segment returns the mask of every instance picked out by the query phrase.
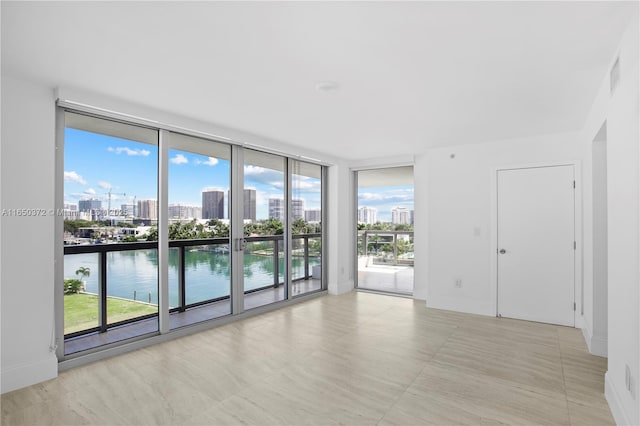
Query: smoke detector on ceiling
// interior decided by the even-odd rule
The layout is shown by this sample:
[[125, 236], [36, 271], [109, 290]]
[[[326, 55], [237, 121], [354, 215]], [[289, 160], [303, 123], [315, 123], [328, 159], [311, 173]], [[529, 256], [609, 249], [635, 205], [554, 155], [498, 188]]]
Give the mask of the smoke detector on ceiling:
[[339, 90], [339, 83], [334, 81], [321, 81], [317, 83], [315, 87], [317, 91], [324, 92], [333, 92]]

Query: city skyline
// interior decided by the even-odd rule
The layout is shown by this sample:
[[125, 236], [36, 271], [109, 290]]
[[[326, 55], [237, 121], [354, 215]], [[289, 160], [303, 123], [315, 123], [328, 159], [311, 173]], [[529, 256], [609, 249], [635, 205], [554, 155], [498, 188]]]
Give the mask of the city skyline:
[[[103, 210], [110, 204], [112, 210], [124, 205], [137, 205], [137, 201], [157, 199], [157, 172], [158, 146], [70, 128], [65, 128], [64, 180], [64, 203], [77, 205], [79, 201], [92, 199], [101, 200]], [[228, 194], [230, 183], [230, 163], [227, 159], [211, 157], [175, 149], [169, 149], [168, 186], [169, 204], [196, 206], [202, 206], [202, 191], [214, 188]], [[283, 198], [284, 173], [255, 165], [244, 165], [245, 190], [255, 190], [255, 219], [260, 220], [269, 218], [268, 198]], [[305, 207], [311, 209], [321, 207], [321, 179], [294, 174], [293, 189], [297, 198], [304, 199]], [[228, 196], [224, 196], [224, 217], [228, 218]], [[251, 208], [247, 213], [253, 216], [254, 197], [249, 197]]]
[[[101, 200], [103, 210], [110, 204], [112, 209], [131, 204], [137, 207], [137, 200], [157, 199], [157, 146], [75, 129], [67, 128], [65, 132], [64, 187], [64, 204], [77, 204], [81, 200], [94, 199]], [[196, 206], [202, 206], [202, 191], [213, 188], [228, 193], [230, 185], [230, 162], [222, 158], [216, 158], [175, 149], [169, 149], [169, 204]], [[256, 220], [268, 219], [269, 215], [269, 198], [283, 198], [284, 172], [256, 165], [244, 165], [245, 189], [255, 189]], [[382, 222], [392, 222], [391, 210], [396, 207], [403, 207], [413, 211], [414, 194], [412, 185], [358, 189], [358, 206], [368, 206], [378, 209], [377, 219]], [[321, 179], [295, 174], [293, 180], [294, 199], [304, 199], [304, 210], [300, 210], [298, 206], [293, 206], [297, 217], [302, 217], [305, 210], [321, 209]], [[228, 217], [228, 195], [224, 199], [224, 217]]]
[[377, 221], [381, 222], [392, 223], [392, 210], [396, 208], [404, 208], [410, 211], [414, 209], [414, 190], [413, 185], [400, 185], [398, 186], [387, 186], [358, 188], [358, 209], [364, 207], [371, 208], [375, 208], [377, 212], [376, 217]]

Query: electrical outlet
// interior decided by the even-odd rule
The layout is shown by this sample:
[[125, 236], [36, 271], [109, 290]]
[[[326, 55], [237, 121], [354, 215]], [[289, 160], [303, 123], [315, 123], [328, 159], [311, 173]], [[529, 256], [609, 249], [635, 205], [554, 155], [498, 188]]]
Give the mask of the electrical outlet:
[[454, 284], [456, 288], [461, 288], [462, 286], [462, 279], [460, 278], [456, 278], [455, 280], [455, 284]]
[[631, 373], [630, 367], [627, 365], [625, 365], [625, 386], [628, 391], [635, 400], [635, 380]]

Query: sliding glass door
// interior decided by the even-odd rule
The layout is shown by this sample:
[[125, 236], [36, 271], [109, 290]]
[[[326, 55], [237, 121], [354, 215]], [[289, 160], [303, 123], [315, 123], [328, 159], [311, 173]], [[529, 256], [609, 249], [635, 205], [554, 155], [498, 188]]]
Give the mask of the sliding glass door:
[[58, 156], [58, 167], [65, 175], [57, 177], [58, 203], [62, 207], [57, 224], [62, 247], [56, 252], [64, 271], [56, 270], [61, 293], [58, 299], [58, 329], [65, 337], [59, 356], [64, 357], [134, 338], [168, 332], [181, 327], [228, 316], [325, 289], [323, 282], [323, 195], [325, 168], [321, 165], [165, 129], [77, 112], [60, 109], [59, 118], [62, 154]]
[[322, 166], [291, 159], [291, 212], [289, 229], [291, 234], [291, 248], [292, 294], [295, 296], [321, 289], [322, 260]]
[[171, 132], [169, 138], [167, 227], [169, 244], [169, 301], [171, 313], [170, 326], [174, 328], [231, 314], [231, 266], [229, 201], [231, 197], [231, 146], [224, 144]]
[[287, 158], [278, 155], [251, 150], [244, 150], [243, 226], [245, 243], [243, 257], [243, 273], [244, 309], [249, 309], [287, 299], [284, 227], [286, 220], [286, 174]]

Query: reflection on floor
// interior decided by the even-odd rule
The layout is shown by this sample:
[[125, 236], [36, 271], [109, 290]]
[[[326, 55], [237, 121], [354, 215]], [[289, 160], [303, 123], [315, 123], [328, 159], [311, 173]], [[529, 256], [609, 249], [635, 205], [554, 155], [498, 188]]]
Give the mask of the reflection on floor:
[[63, 372], [55, 379], [1, 395], [1, 425], [263, 425], [522, 425], [614, 425], [604, 394], [604, 377], [608, 360], [590, 354], [579, 329], [509, 319], [458, 313], [426, 308], [424, 301], [357, 292], [336, 296], [325, 296]]
[[372, 264], [371, 261], [361, 257], [358, 263], [358, 288], [411, 295], [413, 293], [414, 279], [414, 275], [413, 266], [387, 265]]
[[[158, 317], [148, 319], [110, 329], [105, 333], [96, 333], [65, 340], [65, 355], [69, 355], [108, 344], [124, 340], [158, 332]], [[231, 314], [231, 301], [227, 299], [221, 301], [188, 309], [184, 312], [174, 312], [169, 316], [170, 329], [182, 327], [225, 316]], [[244, 296], [246, 310], [284, 300], [284, 286], [280, 286], [246, 294]], [[319, 290], [321, 289], [321, 281], [316, 279], [294, 281], [292, 288], [292, 297]]]

